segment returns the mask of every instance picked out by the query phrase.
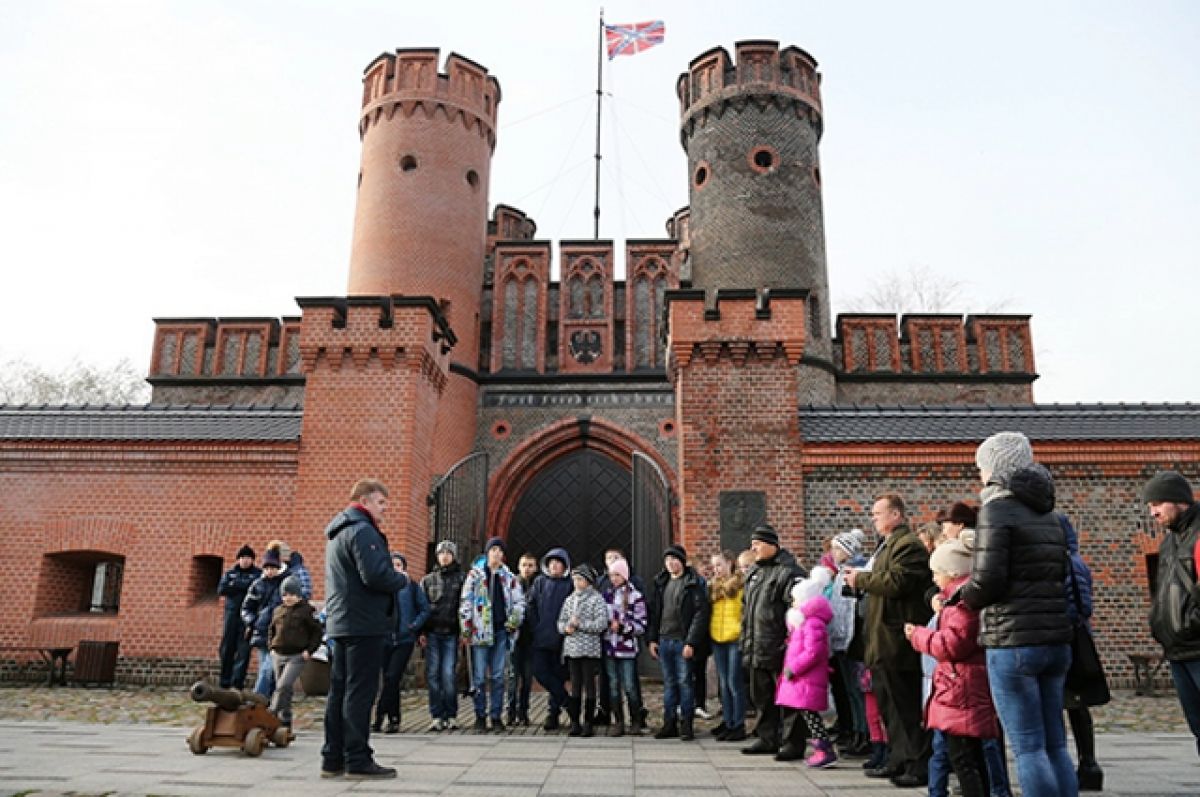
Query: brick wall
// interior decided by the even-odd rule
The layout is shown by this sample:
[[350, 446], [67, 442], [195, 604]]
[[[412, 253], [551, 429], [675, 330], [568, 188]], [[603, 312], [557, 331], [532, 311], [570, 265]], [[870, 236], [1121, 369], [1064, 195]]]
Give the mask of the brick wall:
[[[269, 538], [289, 538], [288, 510], [294, 498], [297, 449], [294, 443], [230, 444], [94, 444], [5, 442], [0, 449], [0, 577], [14, 588], [6, 592], [6, 610], [0, 618], [0, 645], [76, 645], [80, 640], [119, 641], [121, 658], [215, 658], [220, 633], [221, 605], [215, 598], [216, 583], [197, 584], [195, 557], [220, 557], [230, 567], [237, 548], [247, 541], [261, 552]], [[95, 561], [113, 556], [125, 559], [119, 611], [114, 614], [87, 613]]]

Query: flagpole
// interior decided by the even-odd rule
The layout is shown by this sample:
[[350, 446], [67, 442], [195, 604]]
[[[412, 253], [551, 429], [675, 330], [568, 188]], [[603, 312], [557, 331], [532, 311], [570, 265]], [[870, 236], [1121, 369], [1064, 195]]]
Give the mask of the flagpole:
[[600, 10], [597, 60], [596, 117], [595, 150], [595, 190], [594, 219], [594, 239], [599, 240], [600, 198], [601, 141], [601, 119], [603, 90], [602, 85], [602, 73], [604, 46], [605, 41], [604, 12], [602, 6]]

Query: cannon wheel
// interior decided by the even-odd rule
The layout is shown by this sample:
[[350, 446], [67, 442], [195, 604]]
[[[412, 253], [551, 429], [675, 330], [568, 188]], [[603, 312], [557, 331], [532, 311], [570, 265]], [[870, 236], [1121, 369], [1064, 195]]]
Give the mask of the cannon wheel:
[[196, 755], [203, 755], [209, 750], [209, 746], [204, 743], [204, 726], [200, 726], [193, 730], [188, 739], [188, 746], [191, 752]]
[[247, 732], [243, 742], [242, 749], [249, 756], [256, 757], [261, 755], [267, 743], [267, 739], [261, 728], [254, 727]]
[[290, 744], [291, 736], [289, 729], [282, 725], [273, 732], [271, 740], [277, 747], [284, 748]]

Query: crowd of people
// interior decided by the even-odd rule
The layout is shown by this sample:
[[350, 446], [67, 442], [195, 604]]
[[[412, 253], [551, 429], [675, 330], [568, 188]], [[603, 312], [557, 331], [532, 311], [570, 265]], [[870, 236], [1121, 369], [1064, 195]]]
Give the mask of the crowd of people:
[[[824, 768], [862, 757], [864, 774], [903, 787], [928, 787], [931, 797], [947, 796], [952, 772], [964, 797], [1012, 795], [1005, 749], [1011, 745], [1022, 795], [1068, 795], [1103, 788], [1089, 709], [1108, 695], [1068, 674], [1081, 642], [1091, 640], [1091, 577], [1069, 518], [1055, 510], [1054, 481], [1021, 433], [1000, 432], [977, 448], [981, 506], [956, 501], [919, 529], [912, 527], [901, 495], [881, 494], [870, 507], [876, 543], [858, 528], [829, 536], [818, 562], [806, 569], [769, 524], [754, 529], [748, 551], [713, 554], [702, 574], [678, 543], [665, 548], [661, 570], [644, 583], [619, 549], [608, 550], [602, 573], [555, 547], [539, 558], [522, 552], [515, 574], [508, 566], [505, 540], [494, 536], [467, 567], [453, 541], [438, 541], [429, 571], [419, 583], [408, 579], [405, 556], [390, 551], [378, 524], [387, 508], [387, 489], [372, 479], [355, 484], [350, 505], [327, 527], [325, 633], [332, 661], [321, 775], [363, 778], [395, 777], [395, 771], [375, 763], [368, 733], [400, 729], [400, 680], [417, 645], [424, 649], [431, 733], [459, 727], [455, 672], [461, 649], [468, 666], [477, 733], [530, 724], [529, 699], [534, 681], [549, 695], [544, 731], [565, 730], [571, 736], [643, 734], [650, 731], [636, 663], [643, 652], [657, 661], [663, 680], [663, 714], [653, 738], [692, 741], [704, 709], [706, 659], [714, 658], [722, 720], [710, 731], [720, 742], [749, 742], [741, 752]], [[221, 656], [221, 685], [241, 687], [251, 646], [259, 651], [258, 691], [273, 695], [271, 707], [289, 724], [291, 688], [301, 665], [322, 641], [311, 605], [311, 581], [297, 552], [272, 542], [258, 571], [247, 547], [220, 583], [228, 602]], [[1200, 559], [1200, 516], [1191, 486], [1179, 473], [1162, 472], [1142, 492], [1150, 513], [1165, 529], [1150, 629], [1164, 647], [1184, 710], [1200, 751], [1200, 626], [1195, 562]], [[1064, 710], [1071, 721], [1079, 764], [1067, 750]]]

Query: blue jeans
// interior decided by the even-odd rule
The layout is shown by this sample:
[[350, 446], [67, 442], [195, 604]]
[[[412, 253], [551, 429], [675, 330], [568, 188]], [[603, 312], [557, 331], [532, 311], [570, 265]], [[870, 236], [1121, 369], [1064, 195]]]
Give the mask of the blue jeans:
[[636, 719], [642, 707], [638, 685], [637, 658], [617, 658], [610, 656], [603, 660], [609, 686], [610, 708], [619, 709], [622, 705], [621, 695], [623, 690], [630, 708], [628, 718], [632, 720]]
[[677, 639], [664, 638], [659, 640], [658, 655], [663, 675], [664, 689], [664, 722], [669, 725], [677, 724], [677, 712], [682, 712], [682, 717], [690, 722], [693, 717], [695, 709], [689, 662], [683, 656], [684, 641]]
[[273, 662], [269, 649], [263, 647], [258, 649], [259, 668], [254, 690], [257, 693], [269, 699], [273, 694], [275, 687], [275, 680]]
[[1004, 730], [1013, 748], [1017, 766], [1018, 781], [1024, 797], [1077, 797], [1078, 785], [1072, 761], [1067, 749], [1063, 713], [1063, 692], [1066, 674], [1071, 658], [1069, 644], [987, 649], [986, 654], [992, 696]]
[[1002, 739], [996, 738], [982, 739], [982, 748], [987, 770], [990, 793], [991, 797], [1012, 797], [1011, 788]]
[[502, 629], [497, 631], [494, 644], [487, 646], [471, 646], [475, 714], [477, 718], [488, 716], [488, 692], [490, 690], [491, 718], [498, 720], [501, 716], [504, 705], [504, 684], [505, 670], [509, 645], [509, 634]]
[[1177, 661], [1169, 659], [1169, 664], [1176, 691], [1178, 696], [1189, 728], [1197, 740], [1197, 748], [1200, 753], [1200, 660]]
[[746, 706], [745, 683], [739, 642], [735, 641], [727, 643], [712, 643], [712, 653], [718, 676], [719, 694], [722, 707], [724, 724], [729, 728], [736, 728], [744, 725]]
[[432, 720], [449, 720], [457, 717], [458, 707], [455, 679], [455, 670], [457, 655], [458, 637], [454, 634], [429, 633], [427, 637], [426, 656], [426, 677], [429, 695], [429, 709]]
[[928, 765], [928, 797], [948, 797], [949, 775], [952, 770], [945, 733], [938, 729], [932, 729], [932, 753]]

